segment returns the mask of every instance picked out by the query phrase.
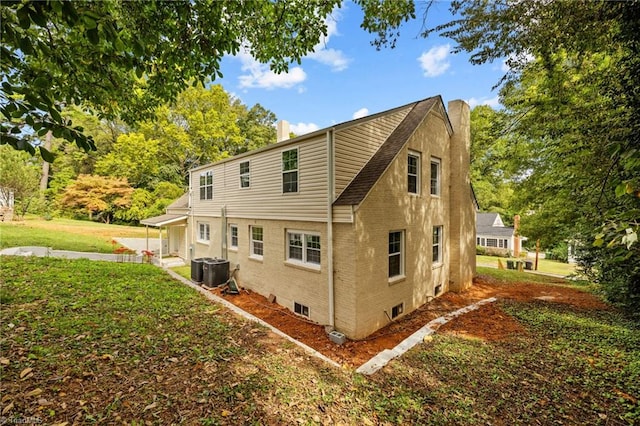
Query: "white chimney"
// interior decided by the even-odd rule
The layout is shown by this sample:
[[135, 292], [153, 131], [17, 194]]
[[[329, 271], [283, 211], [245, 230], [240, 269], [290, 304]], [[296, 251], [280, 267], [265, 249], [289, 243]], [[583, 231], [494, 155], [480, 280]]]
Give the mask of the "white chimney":
[[289, 138], [290, 132], [290, 128], [289, 123], [285, 120], [281, 120], [277, 122], [277, 142], [279, 142], [290, 139]]

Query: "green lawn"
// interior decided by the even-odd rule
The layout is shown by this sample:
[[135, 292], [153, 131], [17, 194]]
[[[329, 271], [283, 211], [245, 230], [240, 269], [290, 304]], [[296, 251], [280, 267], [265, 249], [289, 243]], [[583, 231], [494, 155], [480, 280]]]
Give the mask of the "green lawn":
[[[0, 223], [0, 248], [23, 246], [46, 246], [54, 249], [87, 252], [112, 253], [115, 247], [111, 240], [116, 237], [137, 237], [142, 238], [146, 236], [146, 229], [142, 227], [115, 225], [68, 219], [59, 219], [45, 220], [29, 216], [25, 221]], [[149, 229], [149, 236], [157, 238], [159, 232], [155, 229]]]
[[[432, 341], [421, 344], [371, 377], [330, 367], [256, 325], [231, 314], [151, 265], [42, 258], [3, 257], [0, 267], [4, 282], [0, 289], [0, 378], [3, 386], [0, 410], [6, 418], [36, 417], [44, 424], [202, 424], [435, 424], [632, 424], [640, 422], [640, 329], [613, 310], [587, 310], [541, 301], [533, 303], [500, 302], [500, 307], [523, 325], [525, 331], [506, 340], [491, 342], [437, 333]], [[491, 270], [499, 280], [503, 280], [520, 279], [518, 272]]]
[[[537, 272], [566, 276], [573, 274], [575, 271], [575, 265], [565, 263], [557, 261], [544, 259], [539, 259]], [[492, 256], [476, 255], [477, 266], [485, 266], [498, 267], [498, 260], [500, 260], [506, 269], [506, 264], [507, 258]], [[526, 259], [532, 261], [535, 263], [535, 259]]]

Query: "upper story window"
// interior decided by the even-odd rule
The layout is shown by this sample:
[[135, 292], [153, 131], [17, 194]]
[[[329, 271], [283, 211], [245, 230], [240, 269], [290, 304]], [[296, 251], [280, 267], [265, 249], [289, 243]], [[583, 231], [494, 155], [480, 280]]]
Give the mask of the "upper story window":
[[420, 192], [420, 153], [411, 151], [409, 151], [408, 158], [407, 170], [408, 182], [408, 193], [419, 194]]
[[238, 226], [234, 224], [230, 224], [232, 225], [229, 225], [230, 233], [229, 231], [230, 239], [230, 248], [233, 249], [237, 249], [238, 247]]
[[251, 248], [250, 252], [251, 256], [257, 258], [262, 259], [264, 250], [263, 241], [263, 228], [258, 226], [250, 226], [251, 244]]
[[433, 229], [432, 255], [432, 261], [434, 264], [438, 264], [442, 262], [443, 246], [443, 226], [434, 226]]
[[210, 224], [202, 222], [198, 222], [198, 239], [197, 237], [198, 242], [208, 243], [210, 240]]
[[297, 262], [314, 265], [320, 265], [321, 261], [321, 252], [320, 235], [294, 231], [289, 231], [287, 234], [287, 260]]
[[441, 192], [441, 160], [432, 156], [430, 166], [430, 194], [436, 196], [440, 196]]
[[388, 277], [391, 278], [403, 275], [404, 273], [404, 231], [389, 232], [388, 257]]
[[200, 200], [213, 200], [213, 171], [208, 171], [206, 172], [200, 173], [199, 183], [200, 193]]
[[250, 163], [251, 162], [247, 161], [246, 162], [242, 162], [239, 164], [240, 186], [242, 188], [249, 188], [250, 186]]
[[293, 149], [282, 152], [282, 179], [283, 193], [293, 193], [298, 192], [298, 148]]

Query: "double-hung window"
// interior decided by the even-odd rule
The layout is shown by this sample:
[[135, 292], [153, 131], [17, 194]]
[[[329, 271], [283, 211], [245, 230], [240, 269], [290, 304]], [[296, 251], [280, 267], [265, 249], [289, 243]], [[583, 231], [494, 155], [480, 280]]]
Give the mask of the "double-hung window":
[[404, 231], [395, 231], [389, 233], [388, 248], [388, 277], [391, 278], [403, 275], [404, 273]]
[[307, 233], [296, 231], [287, 231], [287, 260], [314, 266], [320, 265], [321, 261], [321, 249], [320, 236], [316, 234]]
[[441, 192], [441, 160], [432, 156], [430, 166], [430, 194], [436, 196], [440, 196]]
[[213, 171], [212, 170], [206, 172], [200, 173], [199, 180], [200, 200], [213, 200]]
[[251, 244], [251, 248], [250, 252], [252, 257], [261, 258], [263, 257], [264, 248], [263, 244], [263, 228], [258, 226], [250, 226]]
[[443, 246], [443, 226], [434, 226], [433, 229], [432, 255], [432, 260], [433, 264], [438, 264], [442, 263], [442, 259], [443, 253], [442, 254]]
[[238, 226], [234, 224], [229, 225], [230, 234], [230, 248], [233, 249], [237, 250], [238, 246]]
[[250, 163], [251, 162], [247, 161], [245, 162], [241, 162], [239, 165], [240, 184], [240, 188], [249, 188], [250, 186]]
[[198, 242], [207, 243], [209, 243], [210, 239], [210, 223], [198, 222], [198, 239], [197, 237]]
[[298, 148], [293, 149], [282, 152], [282, 181], [283, 193], [294, 193], [298, 192]]
[[411, 151], [409, 151], [408, 156], [407, 172], [408, 180], [408, 192], [414, 194], [420, 194], [420, 153]]

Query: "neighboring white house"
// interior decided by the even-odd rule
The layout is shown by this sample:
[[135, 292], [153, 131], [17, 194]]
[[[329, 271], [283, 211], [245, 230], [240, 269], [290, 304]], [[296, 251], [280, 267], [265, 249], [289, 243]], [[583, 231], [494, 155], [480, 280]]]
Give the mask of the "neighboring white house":
[[[498, 213], [476, 213], [476, 245], [482, 247], [486, 248], [487, 252], [496, 254], [517, 256], [522, 250], [522, 242], [528, 238], [517, 235], [515, 227], [506, 227]], [[519, 218], [517, 215], [513, 223], [518, 223]]]
[[164, 216], [141, 221], [152, 226], [167, 227], [170, 238], [169, 251], [189, 261], [195, 258], [215, 257], [229, 260], [239, 285], [272, 298], [295, 313], [358, 340], [450, 290], [461, 290], [471, 285], [475, 270], [475, 206], [470, 183], [470, 108], [464, 101], [451, 101], [446, 110], [441, 98], [436, 96], [287, 140], [286, 126], [279, 126], [278, 143], [191, 170], [189, 196], [174, 203]]

